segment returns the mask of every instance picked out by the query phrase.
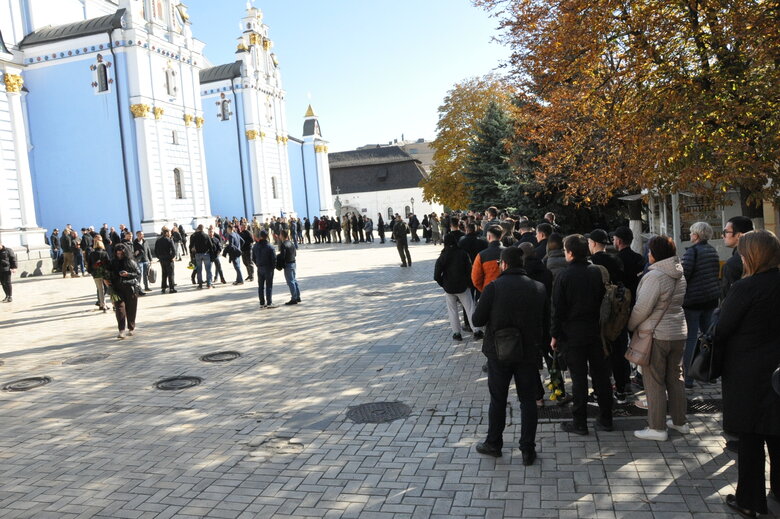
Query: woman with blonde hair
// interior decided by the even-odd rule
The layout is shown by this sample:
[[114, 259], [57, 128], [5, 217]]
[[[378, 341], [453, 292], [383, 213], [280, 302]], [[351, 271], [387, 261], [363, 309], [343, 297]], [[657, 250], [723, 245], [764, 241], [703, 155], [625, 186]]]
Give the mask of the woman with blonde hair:
[[106, 299], [106, 294], [104, 280], [110, 276], [108, 269], [110, 260], [105, 248], [102, 238], [99, 234], [94, 237], [93, 248], [87, 256], [87, 271], [92, 276], [96, 286], [97, 291], [98, 305], [103, 312], [107, 312]]
[[774, 234], [761, 229], [743, 234], [737, 246], [744, 268], [743, 278], [733, 284], [721, 306], [719, 320], [715, 330], [714, 347], [716, 366], [722, 366], [723, 429], [738, 435], [739, 442], [737, 463], [738, 475], [736, 495], [728, 495], [725, 500], [728, 506], [745, 518], [767, 513], [764, 445], [766, 444], [770, 460], [770, 494], [776, 501], [780, 495], [780, 396], [772, 389], [771, 376], [780, 363], [780, 320], [777, 315], [780, 304], [780, 243]]
[[[682, 375], [681, 362], [687, 336], [687, 330], [684, 312], [682, 306], [686, 290], [686, 282], [673, 239], [667, 236], [654, 236], [648, 243], [650, 267], [639, 283], [636, 301], [628, 323], [628, 329], [633, 332], [641, 330], [653, 334], [649, 365], [643, 367], [643, 379], [647, 397], [648, 427], [634, 432], [636, 438], [659, 441], [666, 441], [668, 437], [667, 426], [683, 434], [690, 432], [685, 417], [687, 405]], [[672, 420], [666, 420], [667, 407]]]

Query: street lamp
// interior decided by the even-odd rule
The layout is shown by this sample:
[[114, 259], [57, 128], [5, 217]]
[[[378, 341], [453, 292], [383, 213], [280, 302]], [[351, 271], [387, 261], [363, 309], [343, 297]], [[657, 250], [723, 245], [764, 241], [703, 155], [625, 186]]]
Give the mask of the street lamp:
[[414, 200], [413, 196], [410, 200], [411, 204], [412, 214], [414, 214], [415, 213], [414, 208]]

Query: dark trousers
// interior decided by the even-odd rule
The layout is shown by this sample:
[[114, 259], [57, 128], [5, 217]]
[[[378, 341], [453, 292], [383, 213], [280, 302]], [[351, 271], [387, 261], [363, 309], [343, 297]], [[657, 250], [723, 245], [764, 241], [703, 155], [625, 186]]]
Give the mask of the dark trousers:
[[400, 241], [396, 243], [397, 249], [403, 265], [411, 265], [412, 261], [408, 247], [408, 243], [405, 241], [402, 242]]
[[739, 440], [738, 455], [738, 480], [736, 494], [736, 501], [742, 507], [747, 508], [761, 514], [768, 513], [766, 497], [765, 462], [764, 444], [766, 444], [770, 460], [770, 488], [776, 495], [780, 495], [780, 436], [768, 436], [751, 433], [740, 433], [738, 436]]
[[574, 424], [578, 427], [587, 427], [587, 410], [588, 376], [589, 368], [593, 387], [597, 396], [601, 421], [605, 424], [612, 424], [612, 417], [613, 397], [610, 384], [608, 362], [604, 355], [603, 349], [600, 339], [595, 339], [591, 342], [586, 344], [565, 345], [565, 356], [572, 382], [572, 395], [573, 399], [572, 412]]
[[168, 288], [175, 289], [174, 276], [174, 265], [173, 261], [159, 260], [161, 271], [161, 286], [163, 290]]
[[305, 236], [308, 243], [310, 244], [311, 242], [310, 230], [307, 229], [305, 232]]
[[218, 255], [211, 259], [214, 267], [214, 273], [213, 280], [215, 284], [218, 278], [223, 284], [227, 283], [224, 276], [224, 273], [221, 266], [221, 262]]
[[7, 272], [0, 272], [0, 283], [7, 298], [8, 297], [12, 297], [12, 292], [11, 277], [12, 273], [9, 271]]
[[505, 428], [507, 400], [510, 382], [514, 379], [521, 410], [521, 432], [519, 446], [522, 451], [535, 449], [535, 437], [538, 419], [538, 412], [535, 400], [535, 389], [539, 379], [539, 374], [535, 366], [529, 363], [511, 364], [504, 364], [495, 359], [488, 358], [488, 388], [490, 393], [489, 424], [487, 443], [500, 449], [503, 445], [503, 432]]
[[415, 242], [419, 242], [420, 240], [419, 236], [418, 235], [418, 228], [416, 227], [412, 227], [411, 229], [411, 233], [412, 241]]
[[613, 379], [614, 379], [616, 391], [620, 393], [626, 392], [630, 379], [630, 366], [628, 361], [625, 357], [628, 343], [628, 332], [625, 328], [615, 341], [611, 343], [611, 352], [609, 361]]
[[254, 265], [252, 261], [251, 254], [251, 250], [246, 250], [248, 251], [243, 251], [241, 257], [248, 274], [247, 279], [251, 281], [254, 277]]
[[262, 269], [258, 268], [257, 274], [258, 288], [258, 295], [260, 304], [265, 304], [272, 305], [272, 288], [273, 284], [274, 270], [263, 271]]
[[380, 243], [385, 243], [385, 233], [384, 231], [380, 231], [378, 232], [380, 239]]
[[118, 302], [114, 303], [115, 313], [119, 330], [122, 331], [126, 328], [131, 331], [135, 329], [135, 325], [137, 309], [137, 303], [138, 299], [132, 288], [128, 289], [121, 289], [117, 292], [121, 299]]

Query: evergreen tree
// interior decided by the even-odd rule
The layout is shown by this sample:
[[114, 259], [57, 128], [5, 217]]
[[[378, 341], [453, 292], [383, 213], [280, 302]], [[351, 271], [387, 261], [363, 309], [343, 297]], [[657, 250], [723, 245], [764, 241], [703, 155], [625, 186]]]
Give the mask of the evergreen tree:
[[505, 205], [505, 198], [506, 186], [516, 181], [512, 177], [510, 166], [510, 149], [508, 145], [513, 134], [513, 125], [509, 116], [496, 102], [491, 101], [482, 120], [478, 124], [475, 138], [469, 148], [469, 156], [465, 166], [464, 175], [471, 199], [469, 208], [473, 210], [483, 210], [492, 205], [501, 206]]

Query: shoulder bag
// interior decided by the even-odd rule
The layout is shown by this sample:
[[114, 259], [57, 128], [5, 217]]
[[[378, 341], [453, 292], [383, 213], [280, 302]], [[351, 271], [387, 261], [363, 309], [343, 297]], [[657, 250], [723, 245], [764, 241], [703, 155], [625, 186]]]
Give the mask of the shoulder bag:
[[646, 330], [636, 329], [632, 335], [625, 357], [628, 361], [639, 366], [645, 366], [649, 365], [651, 356], [654, 331], [663, 318], [670, 306], [680, 280], [677, 280], [664, 309], [652, 329]]
[[701, 332], [698, 336], [690, 366], [688, 367], [687, 374], [695, 380], [705, 383], [714, 383], [721, 374], [721, 367], [715, 357], [715, 347], [714, 338], [718, 317], [716, 312], [713, 317], [712, 322], [708, 330]]

